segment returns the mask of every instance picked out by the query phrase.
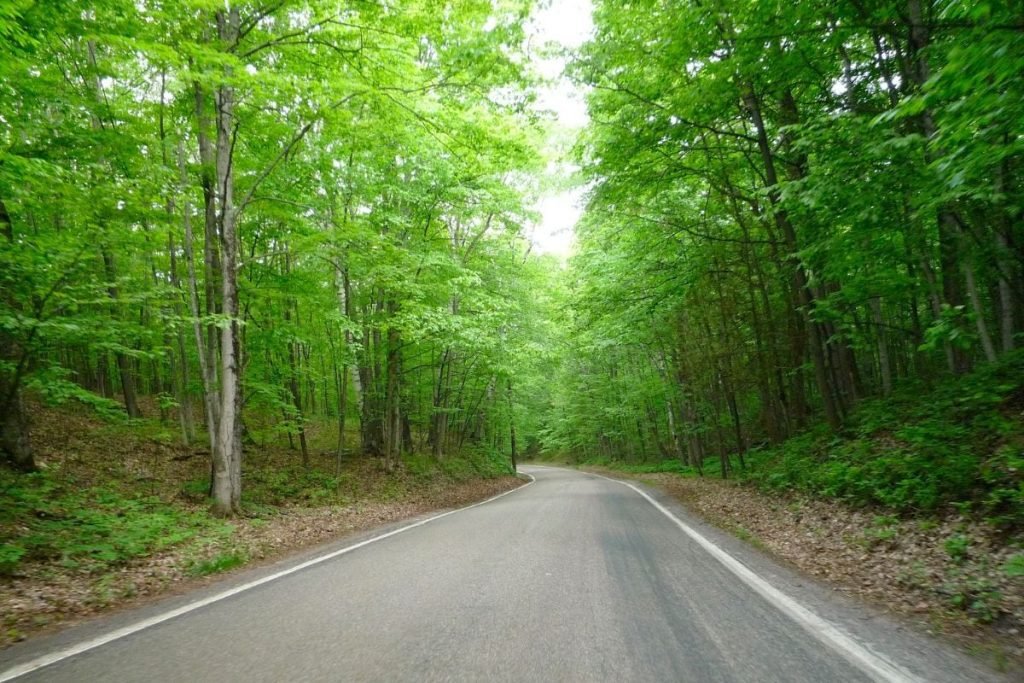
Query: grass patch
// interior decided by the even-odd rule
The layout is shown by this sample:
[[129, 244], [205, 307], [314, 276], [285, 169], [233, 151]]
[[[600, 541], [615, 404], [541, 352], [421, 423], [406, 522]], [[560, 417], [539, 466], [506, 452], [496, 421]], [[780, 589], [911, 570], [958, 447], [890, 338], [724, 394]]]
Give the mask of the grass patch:
[[733, 534], [741, 540], [766, 553], [770, 553], [771, 552], [767, 545], [755, 534], [742, 525], [737, 525], [733, 527]]
[[244, 553], [240, 551], [227, 551], [210, 558], [196, 562], [189, 567], [189, 573], [193, 576], [206, 576], [231, 570], [244, 564], [248, 561], [248, 556]]
[[53, 562], [63, 567], [93, 572], [124, 564], [134, 558], [154, 553], [203, 535], [215, 535], [225, 532], [226, 524], [205, 513], [187, 510], [164, 501], [157, 496], [130, 496], [108, 486], [80, 488], [69, 478], [58, 480], [48, 473], [17, 474], [0, 469], [0, 548], [0, 573], [13, 574], [23, 562], [38, 561]]
[[1016, 553], [1010, 557], [1003, 566], [1002, 569], [1007, 576], [1015, 578], [1024, 577], [1024, 553]]
[[456, 483], [479, 478], [494, 478], [513, 474], [510, 460], [506, 455], [493, 449], [480, 447], [464, 449], [461, 453], [436, 459], [428, 455], [403, 455], [403, 468], [415, 478], [421, 480], [429, 480], [441, 477]]

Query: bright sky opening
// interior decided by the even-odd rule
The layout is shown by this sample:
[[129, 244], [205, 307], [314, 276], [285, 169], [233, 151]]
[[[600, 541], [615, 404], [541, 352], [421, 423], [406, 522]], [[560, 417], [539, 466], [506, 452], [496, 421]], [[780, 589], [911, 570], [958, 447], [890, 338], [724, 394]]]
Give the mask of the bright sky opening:
[[[574, 137], [588, 122], [584, 93], [564, 75], [566, 60], [564, 56], [543, 53], [541, 49], [550, 44], [570, 49], [580, 47], [593, 33], [592, 6], [590, 0], [554, 0], [536, 12], [529, 26], [530, 44], [538, 71], [552, 82], [539, 89], [538, 104], [540, 108], [553, 112], [564, 135]], [[574, 236], [573, 229], [583, 211], [583, 188], [571, 188], [542, 196], [535, 207], [541, 216], [539, 223], [530, 227], [528, 234], [537, 251], [565, 257], [570, 253]], [[547, 173], [568, 175], [575, 172], [575, 167], [565, 161], [558, 161], [550, 166]], [[552, 144], [567, 142], [551, 140]]]

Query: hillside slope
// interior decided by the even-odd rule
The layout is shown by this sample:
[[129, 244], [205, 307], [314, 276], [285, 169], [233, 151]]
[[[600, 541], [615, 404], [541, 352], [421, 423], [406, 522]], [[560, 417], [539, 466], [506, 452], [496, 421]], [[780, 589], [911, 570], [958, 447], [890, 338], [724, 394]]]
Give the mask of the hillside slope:
[[[367, 528], [437, 509], [461, 505], [518, 486], [522, 481], [509, 475], [508, 464], [479, 454], [435, 460], [407, 457], [398, 471], [387, 475], [376, 458], [348, 457], [337, 472], [333, 452], [316, 448], [309, 469], [302, 467], [298, 453], [274, 440], [252, 445], [246, 451], [244, 517], [225, 522], [210, 515], [208, 497], [209, 455], [201, 448], [185, 448], [176, 441], [173, 428], [156, 420], [104, 421], [84, 407], [32, 405], [34, 442], [41, 471], [25, 475], [0, 467], [0, 645], [6, 645], [74, 618], [154, 597], [178, 585]], [[313, 445], [322, 431], [325, 444], [334, 436], [328, 424], [319, 431], [314, 423], [309, 430]]]

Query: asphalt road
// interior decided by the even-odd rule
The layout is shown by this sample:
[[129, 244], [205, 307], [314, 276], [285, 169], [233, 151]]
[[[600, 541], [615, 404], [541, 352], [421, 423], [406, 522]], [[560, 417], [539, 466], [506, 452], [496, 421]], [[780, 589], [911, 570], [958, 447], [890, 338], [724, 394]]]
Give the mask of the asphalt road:
[[[287, 566], [264, 568], [183, 597], [0, 652], [0, 679], [45, 657], [60, 660], [20, 676], [19, 681], [617, 681], [775, 681], [824, 683], [867, 680], [976, 681], [1000, 679], [970, 659], [841, 599], [693, 519], [672, 503], [593, 475], [558, 469], [525, 467], [537, 481], [499, 499], [433, 520], [271, 580]], [[82, 643], [118, 629], [128, 634], [74, 655]], [[131, 633], [141, 619], [153, 625]], [[320, 554], [345, 550], [345, 542]], [[187, 613], [165, 619], [174, 608]]]

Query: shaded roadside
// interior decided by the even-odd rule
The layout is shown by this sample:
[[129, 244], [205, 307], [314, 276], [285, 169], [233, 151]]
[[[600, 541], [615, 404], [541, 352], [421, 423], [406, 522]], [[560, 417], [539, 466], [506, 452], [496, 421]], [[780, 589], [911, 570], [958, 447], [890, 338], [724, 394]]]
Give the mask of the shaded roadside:
[[684, 477], [673, 474], [629, 474], [604, 468], [584, 467], [580, 469], [618, 478], [631, 478], [664, 491], [697, 515], [781, 561], [823, 581], [842, 592], [865, 599], [876, 606], [910, 620], [919, 630], [945, 636], [1001, 671], [1024, 669], [1024, 579], [1013, 570], [1022, 550], [1020, 537], [1008, 537], [982, 522], [954, 514], [937, 519], [905, 519], [795, 494], [766, 494], [751, 486], [709, 478]]

